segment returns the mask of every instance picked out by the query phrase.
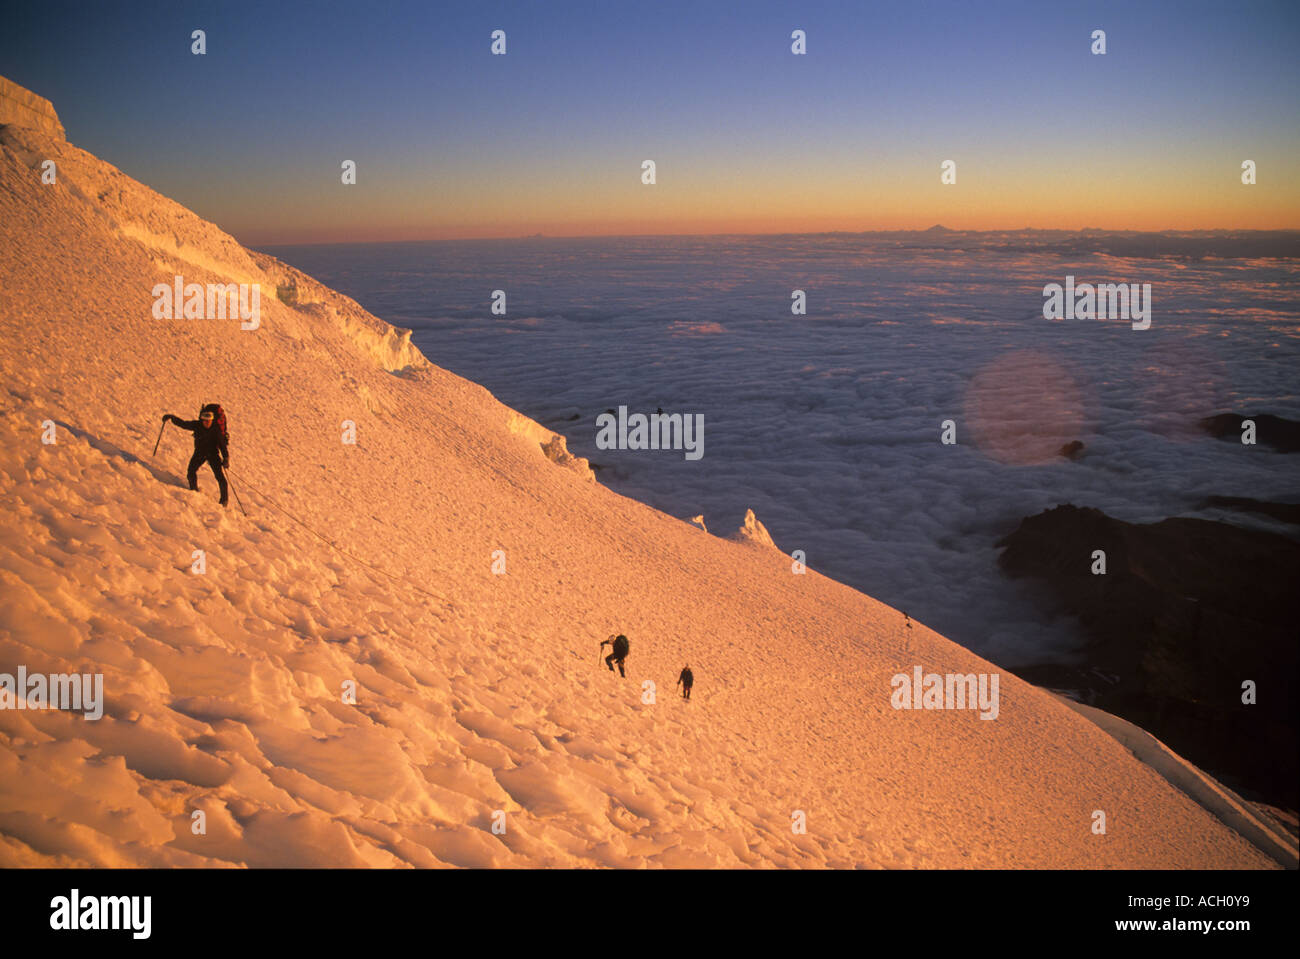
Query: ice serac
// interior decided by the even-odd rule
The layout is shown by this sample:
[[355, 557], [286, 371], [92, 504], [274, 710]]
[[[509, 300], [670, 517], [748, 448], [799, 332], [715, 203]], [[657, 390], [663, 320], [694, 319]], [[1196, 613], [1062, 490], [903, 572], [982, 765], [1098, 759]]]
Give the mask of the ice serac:
[[741, 525], [731, 538], [744, 542], [776, 549], [776, 545], [766, 528], [757, 518], [752, 509], [748, 509]]
[[508, 410], [506, 421], [511, 432], [521, 436], [541, 449], [546, 458], [557, 464], [573, 470], [586, 479], [594, 481], [595, 475], [586, 458], [576, 456], [568, 451], [566, 438], [547, 429], [535, 421], [513, 410]]
[[[0, 709], [0, 866], [1082, 867], [1273, 867], [1273, 858], [1119, 742], [1046, 692], [1001, 671], [999, 715], [891, 708], [891, 677], [918, 668], [941, 674], [999, 673], [998, 667], [867, 596], [808, 570], [797, 576], [750, 514], [746, 544], [725, 540], [600, 486], [550, 431], [421, 356], [405, 334], [276, 259], [244, 249], [232, 236], [38, 125], [0, 127], [0, 673], [102, 674], [105, 710], [98, 721], [62, 710]], [[211, 476], [200, 472], [198, 493], [186, 489], [187, 437], [159, 420], [217, 401], [230, 417], [232, 484], [249, 515], [218, 507]], [[244, 331], [236, 319], [154, 319], [152, 289], [181, 275], [188, 284], [260, 283], [261, 325]], [[646, 680], [668, 690], [686, 661], [698, 677], [689, 708], [672, 695], [643, 702]], [[625, 679], [597, 660], [600, 642], [616, 632], [632, 640]], [[1092, 834], [1090, 812], [1107, 811], [1109, 834]], [[57, 181], [41, 182], [41, 159], [57, 159]]]
[[37, 95], [5, 78], [0, 76], [0, 125], [14, 125], [30, 128], [62, 141], [65, 137], [65, 131], [51, 102]]

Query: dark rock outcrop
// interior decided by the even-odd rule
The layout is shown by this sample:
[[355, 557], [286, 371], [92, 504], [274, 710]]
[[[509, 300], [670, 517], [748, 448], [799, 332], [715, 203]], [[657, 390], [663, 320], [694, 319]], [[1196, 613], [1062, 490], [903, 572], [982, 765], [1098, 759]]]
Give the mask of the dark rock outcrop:
[[1300, 423], [1270, 414], [1246, 414], [1224, 413], [1199, 420], [1200, 426], [1213, 437], [1240, 442], [1242, 432], [1242, 420], [1249, 419], [1255, 423], [1257, 443], [1270, 446], [1278, 451], [1287, 453], [1300, 451]]
[[[1006, 547], [998, 562], [1009, 575], [1034, 577], [1044, 585], [1047, 603], [1076, 617], [1090, 639], [1080, 666], [1046, 664], [1013, 670], [1027, 680], [1045, 686], [1077, 690], [1085, 701], [1134, 722], [1244, 795], [1293, 810], [1297, 808], [1297, 634], [1300, 627], [1300, 544], [1287, 537], [1200, 519], [1174, 518], [1147, 525], [1125, 523], [1096, 510], [1064, 505], [1026, 519], [997, 545]], [[1256, 682], [1257, 704], [1242, 704], [1243, 681]], [[1093, 575], [1094, 550], [1105, 551], [1106, 574]]]

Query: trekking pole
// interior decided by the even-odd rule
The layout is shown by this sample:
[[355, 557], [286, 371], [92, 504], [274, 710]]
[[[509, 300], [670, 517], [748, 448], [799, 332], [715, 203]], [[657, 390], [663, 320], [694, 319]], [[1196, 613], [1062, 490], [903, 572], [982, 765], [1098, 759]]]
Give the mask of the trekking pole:
[[[229, 478], [227, 480], [230, 489], [234, 494], [242, 513], [247, 517], [247, 513], [243, 506], [238, 494]], [[228, 467], [226, 471], [229, 477]]]
[[168, 421], [164, 418], [160, 427], [160, 429], [151, 458], [156, 455], [159, 444], [164, 431]]

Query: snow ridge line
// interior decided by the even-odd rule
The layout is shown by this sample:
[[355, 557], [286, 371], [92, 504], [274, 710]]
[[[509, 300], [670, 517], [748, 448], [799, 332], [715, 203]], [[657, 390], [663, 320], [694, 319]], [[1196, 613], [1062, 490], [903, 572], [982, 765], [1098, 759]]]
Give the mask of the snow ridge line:
[[1284, 868], [1294, 870], [1300, 867], [1300, 857], [1293, 841], [1279, 829], [1273, 828], [1242, 798], [1202, 770], [1189, 763], [1148, 732], [1117, 716], [1045, 690], [1099, 727], [1126, 748], [1138, 759], [1234, 831]]

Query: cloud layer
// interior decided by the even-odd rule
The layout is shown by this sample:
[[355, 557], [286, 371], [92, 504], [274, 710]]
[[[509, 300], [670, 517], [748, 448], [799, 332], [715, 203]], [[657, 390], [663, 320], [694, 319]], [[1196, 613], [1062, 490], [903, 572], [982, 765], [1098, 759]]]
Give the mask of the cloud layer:
[[[1300, 332], [1295, 238], [1026, 233], [952, 233], [700, 238], [559, 239], [275, 248], [271, 252], [348, 294], [388, 321], [416, 329], [414, 340], [432, 361], [486, 386], [504, 402], [564, 434], [574, 454], [591, 458], [604, 484], [684, 519], [702, 513], [711, 530], [727, 532], [752, 508], [783, 551], [805, 550], [808, 565], [903, 610], [979, 653], [1008, 665], [1068, 654], [1081, 640], [1072, 624], [1046, 615], [1025, 588], [998, 573], [994, 543], [1022, 517], [1064, 502], [1098, 507], [1119, 519], [1142, 522], [1190, 512], [1209, 494], [1300, 499], [1293, 464], [1268, 449], [1209, 439], [1195, 428], [1196, 418], [1230, 409], [1300, 417], [1296, 388]], [[703, 460], [687, 461], [680, 452], [597, 450], [595, 416], [623, 404], [633, 411], [703, 413], [707, 440]], [[1151, 283], [1152, 328], [1135, 332], [1125, 320], [1044, 320], [1042, 287], [1070, 275], [1082, 282]], [[1086, 445], [1078, 462], [1051, 455], [1062, 443], [1077, 439]], [[494, 289], [507, 291], [507, 316], [489, 314]], [[790, 314], [793, 290], [807, 292], [807, 316]], [[941, 423], [955, 421], [958, 444], [941, 444]], [[1255, 259], [1221, 259], [1237, 245]]]

